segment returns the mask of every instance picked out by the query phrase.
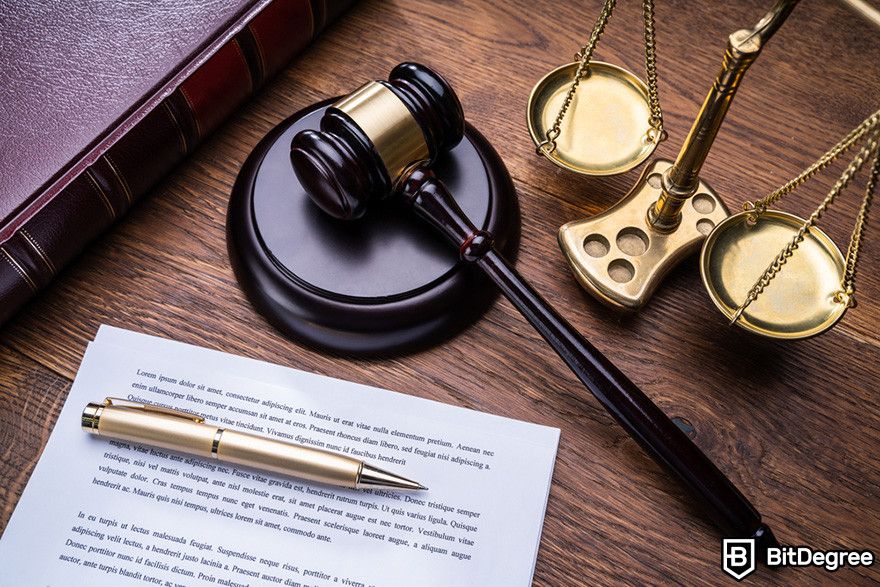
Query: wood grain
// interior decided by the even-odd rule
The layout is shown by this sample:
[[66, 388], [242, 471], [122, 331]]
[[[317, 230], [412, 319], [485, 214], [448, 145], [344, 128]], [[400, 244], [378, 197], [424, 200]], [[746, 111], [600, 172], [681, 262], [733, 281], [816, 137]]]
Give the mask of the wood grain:
[[49, 436], [52, 426], [60, 411], [70, 384], [69, 380], [54, 373], [38, 363], [5, 346], [0, 345], [0, 443], [0, 478], [3, 482], [0, 486], [0, 527], [5, 527]]
[[[532, 84], [578, 49], [601, 6], [597, 0], [579, 2], [455, 0], [432, 2], [363, 0], [210, 140], [0, 333], [0, 525], [4, 526], [44, 445], [86, 345], [102, 322], [563, 429], [535, 578], [535, 585], [632, 584], [720, 584], [727, 580], [719, 570], [720, 537], [669, 478], [655, 466], [592, 399], [507, 302], [498, 302], [474, 327], [435, 349], [389, 360], [365, 361], [323, 355], [282, 338], [248, 305], [233, 278], [225, 250], [225, 207], [236, 172], [257, 141], [290, 113], [321, 98], [351, 91], [366, 79], [382, 79], [399, 60], [419, 60], [446, 74], [462, 98], [467, 116], [501, 152], [516, 182], [524, 221], [518, 269], [571, 321], [670, 414], [693, 424], [695, 440], [746, 493], [785, 543], [880, 550], [880, 401], [875, 390], [880, 368], [880, 271], [880, 233], [868, 233], [858, 287], [860, 303], [832, 332], [808, 341], [778, 344], [727, 328], [702, 289], [694, 259], [675, 270], [641, 314], [621, 318], [580, 291], [554, 242], [558, 225], [606, 209], [628, 190], [639, 172], [604, 179], [576, 178], [535, 157], [525, 126], [525, 104]], [[744, 199], [762, 195], [796, 174], [878, 106], [880, 34], [838, 3], [804, 0], [749, 72], [701, 176], [734, 208]], [[679, 0], [657, 2], [659, 86], [670, 137], [656, 155], [673, 158], [718, 68], [727, 34], [758, 19], [770, 2], [698, 3]], [[639, 2], [620, 3], [596, 57], [643, 72]], [[880, 565], [860, 569], [760, 571], [745, 581], [757, 584], [877, 583]], [[827, 217], [825, 228], [844, 247], [860, 200], [855, 189]], [[800, 214], [812, 209], [833, 181], [832, 174], [805, 188], [784, 207]]]

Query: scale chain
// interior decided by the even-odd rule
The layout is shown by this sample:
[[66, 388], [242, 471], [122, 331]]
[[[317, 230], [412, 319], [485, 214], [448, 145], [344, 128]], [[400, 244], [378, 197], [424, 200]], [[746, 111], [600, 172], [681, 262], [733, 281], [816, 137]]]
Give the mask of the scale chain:
[[863, 233], [867, 223], [870, 210], [880, 174], [880, 145], [875, 150], [871, 172], [866, 186], [865, 195], [858, 215], [856, 225], [847, 252], [844, 288], [838, 295], [839, 301], [846, 303], [850, 306], [854, 306], [856, 302], [855, 297], [855, 282], [857, 265]]
[[[730, 323], [734, 324], [742, 315], [749, 305], [759, 297], [803, 241], [808, 230], [815, 226], [836, 198], [863, 166], [867, 159], [873, 155], [875, 159], [874, 168], [877, 168], [878, 146], [880, 142], [880, 132], [875, 132], [845, 170], [821, 204], [803, 224], [792, 239], [774, 259], [751, 289], [746, 298], [734, 314]], [[853, 257], [851, 267], [848, 258], [846, 275], [855, 276], [855, 264], [858, 258], [859, 244], [864, 226], [864, 219], [860, 215], [851, 239], [850, 247]], [[845, 279], [841, 286], [845, 289], [834, 296], [837, 301], [850, 305], [855, 302], [851, 294], [853, 283]], [[870, 206], [876, 182], [876, 174], [872, 173], [873, 182], [869, 182], [862, 208], [867, 216], [867, 210]]]
[[871, 115], [842, 139], [808, 168], [795, 178], [765, 197], [754, 202], [744, 202], [743, 207], [744, 211], [750, 212], [749, 221], [753, 223], [773, 204], [794, 190], [817, 173], [822, 170], [844, 153], [854, 144], [872, 130], [880, 126], [880, 109]]
[[[579, 63], [572, 82], [551, 128], [546, 132], [545, 139], [536, 147], [536, 154], [550, 155], [556, 148], [556, 141], [561, 133], [561, 125], [575, 95], [580, 82], [589, 75], [589, 65], [594, 51], [616, 5], [616, 0], [606, 0], [588, 41], [575, 56]], [[650, 128], [647, 135], [649, 141], [660, 142], [667, 138], [667, 134], [663, 127], [662, 111], [660, 107], [656, 61], [656, 48], [654, 18], [654, 0], [643, 0], [643, 13], [645, 28], [645, 59], [651, 115], [648, 122]]]
[[656, 38], [654, 24], [654, 0], [644, 0], [643, 7], [643, 13], [645, 28], [644, 34], [645, 42], [645, 58], [651, 116], [649, 120], [650, 129], [647, 138], [653, 142], [661, 142], [667, 138], [667, 134], [663, 127], [663, 117], [660, 105], [658, 86], [658, 78], [656, 64]]
[[537, 146], [535, 153], [548, 155], [556, 150], [556, 140], [561, 133], [561, 124], [581, 81], [589, 73], [589, 62], [616, 4], [616, 0], [606, 0], [588, 41], [576, 55], [580, 61], [573, 80], [551, 129], [547, 131], [545, 140]]

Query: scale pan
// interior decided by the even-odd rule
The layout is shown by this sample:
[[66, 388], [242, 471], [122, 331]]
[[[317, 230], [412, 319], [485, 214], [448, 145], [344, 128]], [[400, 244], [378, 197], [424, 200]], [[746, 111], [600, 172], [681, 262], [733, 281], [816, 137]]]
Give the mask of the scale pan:
[[[829, 329], [841, 319], [847, 308], [846, 304], [835, 300], [835, 296], [841, 289], [845, 268], [845, 259], [833, 241], [820, 229], [813, 227], [785, 264], [755, 301], [750, 304], [735, 324], [754, 333], [773, 338], [794, 340], [815, 336]], [[702, 249], [700, 264], [702, 279], [711, 299], [727, 318], [731, 319], [754, 285], [776, 256], [795, 235], [804, 222], [801, 218], [784, 212], [769, 210], [752, 226], [748, 221], [749, 214], [745, 212], [728, 217], [710, 233]]]
[[[555, 165], [582, 174], [596, 176], [614, 175], [630, 170], [648, 158], [656, 147], [657, 142], [649, 140], [647, 135], [651, 113], [647, 88], [642, 80], [623, 68], [603, 62], [591, 61], [590, 75], [581, 81], [561, 125], [561, 132], [556, 141], [556, 149], [547, 156]], [[553, 70], [537, 83], [530, 94], [527, 112], [529, 131], [536, 146], [545, 140], [547, 131], [552, 127], [568, 92], [579, 64], [574, 62]]]

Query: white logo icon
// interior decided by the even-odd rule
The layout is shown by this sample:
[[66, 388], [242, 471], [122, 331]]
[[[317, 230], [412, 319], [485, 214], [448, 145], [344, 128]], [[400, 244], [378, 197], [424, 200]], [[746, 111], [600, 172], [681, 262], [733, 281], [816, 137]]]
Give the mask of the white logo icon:
[[756, 567], [755, 558], [755, 539], [751, 538], [745, 539], [723, 539], [722, 566], [722, 570], [738, 581], [743, 579], [754, 571]]

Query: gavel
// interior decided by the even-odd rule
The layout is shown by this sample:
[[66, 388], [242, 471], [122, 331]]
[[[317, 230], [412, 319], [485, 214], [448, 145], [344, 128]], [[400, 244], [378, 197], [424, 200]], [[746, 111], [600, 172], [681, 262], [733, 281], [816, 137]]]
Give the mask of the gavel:
[[427, 67], [413, 63], [401, 63], [391, 71], [388, 81], [372, 81], [334, 103], [324, 114], [318, 130], [304, 130], [293, 137], [291, 145], [291, 161], [297, 176], [316, 205], [327, 214], [344, 221], [360, 218], [372, 204], [387, 197], [398, 198], [460, 250], [460, 258], [483, 271], [561, 357], [587, 389], [656, 462], [673, 474], [700, 502], [725, 536], [755, 539], [758, 553], [779, 544], [753, 505], [682, 430], [626, 376], [617, 367], [582, 336], [541, 297], [493, 246], [493, 235], [479, 229], [462, 212], [454, 198], [430, 169], [431, 164], [461, 141], [465, 130], [462, 104], [446, 80]]

